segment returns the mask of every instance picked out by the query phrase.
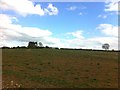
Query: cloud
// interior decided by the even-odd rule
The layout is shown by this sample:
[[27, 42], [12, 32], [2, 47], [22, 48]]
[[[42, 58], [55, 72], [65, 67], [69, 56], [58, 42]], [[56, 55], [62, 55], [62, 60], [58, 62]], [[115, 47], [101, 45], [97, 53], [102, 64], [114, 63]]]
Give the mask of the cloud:
[[57, 15], [58, 13], [58, 9], [51, 4], [49, 4], [47, 8], [46, 10], [46, 8], [44, 9], [45, 13], [48, 13], [50, 15]]
[[0, 42], [0, 46], [22, 46], [25, 45], [26, 47], [29, 41], [33, 41], [42, 42], [44, 46], [49, 45], [47, 46], [58, 47], [75, 48], [92, 49], [102, 49], [102, 44], [107, 43], [111, 44], [110, 45], [110, 49], [118, 49], [118, 47], [117, 26], [116, 26], [109, 24], [100, 24], [96, 29], [100, 30], [105, 36], [103, 37], [98, 36], [94, 37], [87, 38], [82, 34], [85, 34], [86, 33], [82, 30], [77, 30], [73, 32], [67, 32], [66, 37], [68, 36], [71, 38], [67, 38], [61, 39], [63, 38], [58, 38], [51, 36], [54, 34], [49, 30], [45, 30], [35, 27], [26, 27], [18, 24], [16, 23], [20, 21], [15, 17], [9, 16], [4, 14], [0, 14], [0, 36], [1, 40]]
[[104, 34], [104, 36], [97, 36], [86, 38], [83, 34], [83, 30], [80, 30], [72, 32], [68, 32], [67, 35], [69, 35], [69, 37], [71, 36], [71, 38], [69, 38], [64, 39], [62, 42], [64, 42], [64, 47], [75, 48], [91, 49], [102, 49], [102, 45], [105, 43], [108, 43], [110, 46], [110, 50], [114, 49], [117, 50], [118, 50], [118, 27], [110, 24], [100, 24], [100, 26], [99, 24], [97, 28], [96, 26], [96, 29], [102, 31], [100, 32]]
[[99, 14], [101, 15], [98, 15], [98, 18], [102, 18], [105, 19], [109, 16], [104, 14], [104, 15]]
[[81, 15], [87, 15], [87, 13], [81, 12], [77, 15], [83, 16]]
[[111, 15], [118, 14], [120, 13], [118, 9], [118, 0], [106, 0], [105, 2], [105, 6], [104, 10], [106, 14], [102, 14], [98, 15], [98, 18], [102, 18], [105, 19], [109, 16]]
[[66, 33], [69, 35], [73, 35], [71, 36], [82, 39], [84, 38], [82, 34], [84, 32], [82, 30], [78, 30], [78, 31]]
[[119, 2], [119, 0], [105, 0], [104, 2], [106, 3], [115, 2]]
[[118, 14], [118, 2], [116, 1], [117, 2], [113, 1], [115, 2], [112, 1], [110, 2], [106, 2], [105, 8], [104, 11], [107, 12], [116, 12], [114, 13]]
[[[70, 38], [65, 39], [61, 42], [64, 42], [64, 47], [69, 48], [81, 48], [85, 49], [89, 48], [90, 49], [95, 47], [93, 46], [98, 46], [95, 44], [99, 42], [92, 42], [83, 36], [83, 31], [82, 30], [78, 30], [73, 32], [69, 32], [66, 34], [72, 37]], [[75, 38], [72, 38], [73, 37]]]
[[67, 9], [67, 10], [72, 11], [76, 10], [77, 8], [77, 6], [72, 6], [68, 8]]
[[118, 27], [116, 26], [114, 26], [110, 24], [101, 24], [95, 29], [101, 30], [102, 33], [109, 36], [113, 36], [118, 37]]
[[63, 47], [70, 48], [75, 48], [90, 49], [100, 49], [101, 50], [102, 49], [102, 45], [106, 43], [108, 43], [110, 46], [110, 50], [114, 49], [117, 50], [118, 50], [118, 38], [114, 37], [109, 37], [105, 36], [107, 37], [100, 37], [86, 38], [82, 39], [78, 38], [68, 39], [63, 39], [65, 40], [61, 42], [64, 42], [63, 45], [64, 43]]
[[51, 15], [57, 15], [58, 13], [58, 9], [56, 7], [51, 4], [49, 4], [47, 8], [42, 8], [40, 4], [38, 4], [34, 6], [34, 3], [32, 1], [28, 0], [19, 0], [21, 1], [13, 0], [1, 0], [0, 3], [0, 8], [3, 10], [12, 10], [19, 14], [23, 16], [32, 15], [32, 14], [41, 15], [39, 16], [48, 15], [46, 14]]
[[106, 43], [108, 43], [110, 45], [110, 49], [113, 49], [118, 50], [118, 38], [117, 37], [113, 37], [109, 36], [111, 37], [105, 36], [107, 37], [97, 37], [88, 39], [89, 42], [98, 42], [100, 44], [96, 45], [98, 49], [102, 49], [102, 45]]
[[1, 40], [0, 42], [0, 46], [6, 45], [6, 44], [8, 45], [12, 42], [16, 42], [11, 44], [10, 45], [13, 45], [14, 47], [15, 43], [17, 43], [17, 44], [21, 42], [22, 43], [28, 42], [31, 41], [40, 41], [46, 44], [50, 44], [48, 43], [54, 44], [59, 42], [59, 39], [52, 37], [52, 32], [51, 32], [48, 30], [38, 29], [40, 28], [34, 27], [24, 27], [21, 25], [14, 23], [13, 22], [15, 17], [9, 16], [4, 14], [0, 14], [0, 33], [1, 31], [0, 36]]
[[79, 6], [71, 6], [67, 8], [67, 10], [72, 11], [79, 9], [79, 10], [88, 8], [82, 5]]

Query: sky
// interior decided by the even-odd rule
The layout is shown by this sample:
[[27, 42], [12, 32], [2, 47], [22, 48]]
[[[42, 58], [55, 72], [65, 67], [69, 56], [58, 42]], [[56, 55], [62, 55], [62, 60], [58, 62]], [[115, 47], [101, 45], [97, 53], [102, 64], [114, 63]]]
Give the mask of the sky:
[[117, 1], [113, 0], [109, 1], [109, 0], [104, 1], [106, 2], [42, 2], [31, 0], [0, 0], [0, 39], [1, 37], [0, 43], [0, 47], [5, 46], [13, 47], [16, 46], [27, 46], [29, 41], [33, 41], [42, 42], [44, 46], [56, 47], [63, 48], [73, 48], [94, 49], [102, 49], [102, 45], [106, 43], [110, 44], [110, 49], [113, 49], [118, 50], [118, 18], [119, 14], [118, 9], [118, 5]]

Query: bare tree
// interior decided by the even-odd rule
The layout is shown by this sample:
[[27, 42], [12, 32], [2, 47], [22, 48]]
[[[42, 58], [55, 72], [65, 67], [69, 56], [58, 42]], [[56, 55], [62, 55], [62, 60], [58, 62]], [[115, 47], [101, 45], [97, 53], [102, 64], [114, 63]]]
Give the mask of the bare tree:
[[102, 48], [106, 50], [108, 50], [110, 46], [108, 43], [106, 43], [102, 45]]

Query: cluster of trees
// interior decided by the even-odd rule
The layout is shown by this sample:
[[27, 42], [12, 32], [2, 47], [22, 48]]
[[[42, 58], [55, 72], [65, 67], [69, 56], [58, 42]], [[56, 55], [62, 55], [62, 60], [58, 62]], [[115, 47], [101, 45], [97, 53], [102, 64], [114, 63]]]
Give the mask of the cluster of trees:
[[44, 47], [42, 43], [40, 41], [39, 43], [35, 42], [29, 42], [28, 44], [28, 48], [40, 48]]
[[[44, 47], [42, 43], [40, 41], [39, 43], [35, 42], [29, 42], [27, 47], [25, 46], [23, 46], [19, 47], [21, 46], [13, 47], [5, 47], [7, 46], [2, 47], [2, 49], [6, 49], [13, 48], [13, 49], [20, 48], [43, 48]], [[47, 47], [48, 47], [48, 46], [47, 45]]]

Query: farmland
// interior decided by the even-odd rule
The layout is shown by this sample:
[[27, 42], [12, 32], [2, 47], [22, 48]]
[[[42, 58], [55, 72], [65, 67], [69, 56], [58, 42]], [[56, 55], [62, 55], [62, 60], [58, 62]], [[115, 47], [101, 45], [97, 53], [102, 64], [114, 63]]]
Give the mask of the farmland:
[[[14, 85], [16, 84], [20, 84], [22, 88], [71, 88], [117, 88], [118, 86], [118, 52], [111, 52], [95, 51], [75, 50], [68, 50], [50, 49], [3, 49], [2, 69], [3, 87], [8, 87], [8, 88], [16, 86]], [[13, 85], [10, 85], [12, 80]]]

